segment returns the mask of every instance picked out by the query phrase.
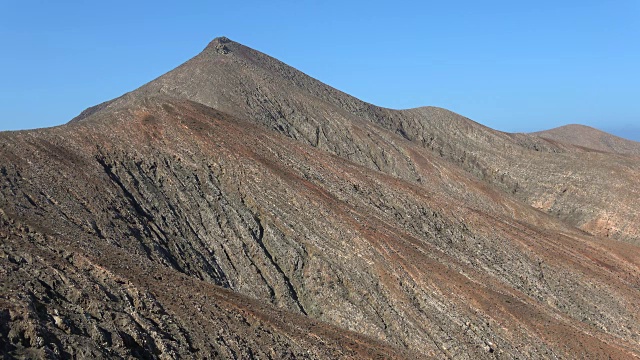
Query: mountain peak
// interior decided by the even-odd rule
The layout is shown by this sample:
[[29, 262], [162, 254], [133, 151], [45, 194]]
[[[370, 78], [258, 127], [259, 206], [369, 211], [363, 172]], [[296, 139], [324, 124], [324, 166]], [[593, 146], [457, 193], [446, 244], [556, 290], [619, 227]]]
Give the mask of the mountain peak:
[[[262, 52], [222, 37], [213, 40], [202, 52], [170, 72], [129, 93], [85, 111], [70, 126], [17, 133], [0, 133], [0, 310], [1, 352], [11, 358], [38, 357], [55, 354], [101, 357], [201, 357], [210, 352], [222, 357], [318, 358], [504, 358], [585, 357], [639, 360], [640, 299], [640, 204], [640, 158], [595, 152], [525, 135], [496, 132], [443, 108], [429, 107], [400, 111], [376, 107], [324, 84]], [[608, 141], [571, 128], [567, 136], [605, 146]]]
[[234, 44], [235, 44], [233, 41], [228, 38], [224, 36], [220, 36], [222, 37], [217, 37], [211, 41], [205, 49], [205, 51], [207, 50], [211, 50], [217, 53], [222, 54], [227, 54], [231, 52], [229, 45]]

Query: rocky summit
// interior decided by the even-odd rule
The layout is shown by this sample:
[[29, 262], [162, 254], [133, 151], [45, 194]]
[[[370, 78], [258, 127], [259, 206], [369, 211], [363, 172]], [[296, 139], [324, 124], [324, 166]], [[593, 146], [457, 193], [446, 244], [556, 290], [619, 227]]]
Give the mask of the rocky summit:
[[0, 351], [5, 358], [292, 359], [640, 359], [640, 145], [586, 130], [574, 137], [569, 128], [537, 134], [512, 134], [495, 131], [442, 108], [427, 107], [400, 111], [376, 107], [330, 87], [273, 58], [225, 38], [218, 38], [188, 62], [130, 93], [88, 109], [67, 124], [53, 128], [0, 133]]

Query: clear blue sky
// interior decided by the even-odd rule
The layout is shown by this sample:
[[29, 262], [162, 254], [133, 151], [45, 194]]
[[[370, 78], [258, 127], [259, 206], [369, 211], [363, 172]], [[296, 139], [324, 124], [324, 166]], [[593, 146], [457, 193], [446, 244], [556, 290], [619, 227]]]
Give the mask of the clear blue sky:
[[431, 105], [448, 108], [493, 128], [508, 131], [534, 131], [570, 123], [582, 123], [640, 140], [640, 0], [592, 1], [227, 1], [66, 1], [0, 0], [0, 129], [18, 129], [51, 126], [65, 123], [85, 108], [128, 92], [173, 68], [200, 52], [212, 38], [223, 35], [273, 56], [337, 88], [369, 102], [386, 107], [403, 108]]

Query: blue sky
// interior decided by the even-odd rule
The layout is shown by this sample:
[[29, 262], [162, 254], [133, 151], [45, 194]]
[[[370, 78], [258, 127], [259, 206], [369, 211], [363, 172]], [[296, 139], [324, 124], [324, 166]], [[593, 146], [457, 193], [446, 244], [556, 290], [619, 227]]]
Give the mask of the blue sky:
[[85, 108], [128, 92], [181, 64], [202, 50], [212, 38], [223, 35], [273, 56], [337, 88], [374, 104], [396, 109], [430, 105], [448, 108], [486, 125], [503, 131], [535, 131], [570, 123], [581, 123], [640, 140], [640, 0], [598, 1], [349, 1], [136, 1], [66, 1], [0, 0], [0, 129], [19, 129], [50, 126], [65, 123]]

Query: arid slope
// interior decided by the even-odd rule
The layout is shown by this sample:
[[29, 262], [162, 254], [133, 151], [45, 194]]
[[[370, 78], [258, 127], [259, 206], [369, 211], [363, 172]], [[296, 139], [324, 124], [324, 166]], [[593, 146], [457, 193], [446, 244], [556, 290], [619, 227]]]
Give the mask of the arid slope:
[[633, 155], [640, 156], [640, 143], [615, 136], [597, 129], [583, 125], [571, 124], [548, 130], [532, 133], [530, 134], [543, 138], [604, 152]]
[[[618, 184], [626, 186], [613, 199], [636, 192], [638, 161], [632, 157], [588, 152], [574, 146], [523, 135], [503, 134], [437, 107], [394, 112], [369, 105], [322, 84], [262, 54], [223, 38], [215, 40], [195, 59], [138, 90], [87, 111], [67, 125], [49, 129], [0, 133], [0, 342], [0, 352], [15, 357], [179, 358], [469, 358], [640, 358], [640, 252], [638, 246], [589, 234], [582, 221], [606, 211], [620, 211], [618, 223], [636, 227], [637, 202], [629, 201], [614, 209], [605, 196]], [[621, 170], [615, 181], [599, 183], [579, 167], [590, 163], [596, 175]], [[555, 187], [582, 186], [548, 204], [538, 202]], [[633, 242], [637, 227], [610, 233], [614, 237]]]
[[195, 101], [284, 134], [297, 140], [374, 169], [411, 181], [418, 179], [404, 156], [392, 148], [383, 148], [365, 132], [344, 131], [371, 123], [397, 134], [435, 153], [487, 183], [512, 194], [522, 201], [594, 235], [604, 236], [636, 244], [640, 244], [640, 214], [635, 200], [640, 198], [640, 191], [638, 159], [614, 154], [597, 154], [576, 146], [525, 134], [507, 134], [490, 129], [444, 109], [430, 107], [401, 111], [386, 109], [368, 104], [328, 86], [273, 58], [225, 38], [217, 38], [211, 42], [203, 52], [179, 67], [142, 87], [117, 99], [87, 110], [74, 121], [80, 121], [95, 112], [111, 111], [145, 96], [167, 95]]

